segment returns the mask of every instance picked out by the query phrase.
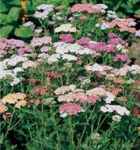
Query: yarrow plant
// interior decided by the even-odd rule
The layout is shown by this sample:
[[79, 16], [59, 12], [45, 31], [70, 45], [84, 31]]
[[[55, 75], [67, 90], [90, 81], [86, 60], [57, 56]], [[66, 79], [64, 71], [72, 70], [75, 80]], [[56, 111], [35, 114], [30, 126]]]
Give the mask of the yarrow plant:
[[[135, 19], [131, 18], [119, 18], [116, 12], [109, 10], [107, 5], [103, 4], [79, 3], [73, 2], [69, 8], [58, 7], [52, 4], [41, 4], [40, 0], [40, 5], [36, 7], [36, 11], [32, 14], [28, 16], [24, 16], [28, 21], [23, 23], [22, 33], [27, 34], [24, 27], [29, 27], [33, 32], [32, 37], [19, 39], [17, 37], [11, 38], [0, 38], [0, 121], [1, 123], [0, 128], [1, 132], [0, 137], [0, 149], [46, 149], [53, 150], [70, 149], [84, 150], [93, 149], [98, 150], [103, 149], [111, 150], [115, 149], [126, 150], [134, 149], [139, 141], [139, 123], [140, 109], [139, 105], [140, 65], [136, 63], [135, 58], [129, 57], [129, 47], [133, 40], [139, 37], [139, 30]], [[125, 37], [132, 39], [130, 43]]]

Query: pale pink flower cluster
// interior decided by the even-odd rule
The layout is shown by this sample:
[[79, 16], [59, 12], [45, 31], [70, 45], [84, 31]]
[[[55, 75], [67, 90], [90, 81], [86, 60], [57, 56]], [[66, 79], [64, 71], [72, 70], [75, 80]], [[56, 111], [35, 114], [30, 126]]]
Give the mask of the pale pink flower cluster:
[[103, 24], [104, 24], [109, 28], [113, 28], [118, 27], [118, 29], [122, 32], [126, 31], [131, 33], [135, 33], [136, 31], [135, 27], [136, 23], [134, 19], [132, 18], [128, 18], [124, 19], [126, 18], [123, 19], [117, 18], [111, 21], [103, 21], [102, 25]]
[[61, 102], [78, 102], [83, 104], [87, 103], [91, 104], [95, 104], [98, 98], [96, 95], [88, 95], [84, 92], [79, 92], [73, 91], [75, 92], [71, 92], [69, 93], [64, 95], [60, 95], [58, 98], [58, 101]]
[[110, 66], [106, 65], [98, 64], [96, 63], [92, 65], [86, 65], [85, 68], [88, 72], [99, 73], [97, 74], [108, 76], [110, 75], [115, 77], [116, 76], [125, 76], [129, 73], [136, 75], [134, 74], [140, 74], [140, 65], [134, 65], [128, 66], [130, 65], [124, 65], [123, 67], [119, 68], [114, 68]]
[[49, 36], [45, 36], [43, 37], [34, 37], [31, 42], [31, 46], [34, 47], [40, 47], [44, 45], [47, 45], [52, 43], [52, 38]]
[[25, 42], [21, 40], [13, 39], [9, 39], [1, 38], [0, 41], [0, 55], [4, 55], [8, 53], [9, 49], [11, 54], [11, 50], [13, 50], [18, 49], [17, 53], [23, 55], [24, 54], [32, 51], [26, 43], [25, 45]]
[[86, 92], [88, 96], [89, 95], [90, 96], [91, 95], [100, 96], [98, 97], [103, 98], [104, 101], [108, 104], [109, 104], [114, 101], [116, 97], [115, 96], [115, 95], [110, 92], [105, 90], [105, 88], [101, 87], [97, 87], [92, 89], [91, 89]]
[[90, 14], [97, 13], [104, 13], [107, 8], [107, 6], [103, 4], [94, 4], [86, 3], [84, 4], [74, 4], [76, 5], [72, 6], [71, 11], [72, 13], [79, 12], [85, 12]]
[[23, 55], [27, 53], [31, 53], [32, 51], [32, 49], [28, 47], [23, 47], [19, 48], [17, 52], [19, 55]]

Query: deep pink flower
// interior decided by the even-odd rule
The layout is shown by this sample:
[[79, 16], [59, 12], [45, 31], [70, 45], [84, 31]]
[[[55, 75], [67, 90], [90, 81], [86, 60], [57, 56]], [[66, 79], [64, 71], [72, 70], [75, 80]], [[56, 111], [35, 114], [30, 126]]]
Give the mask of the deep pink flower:
[[104, 52], [106, 48], [106, 44], [103, 42], [98, 42], [94, 44], [90, 43], [88, 44], [88, 48], [89, 48], [97, 52]]
[[67, 43], [72, 43], [74, 40], [73, 36], [70, 34], [61, 34], [60, 36], [60, 40]]
[[108, 44], [111, 44], [115, 46], [119, 44], [125, 44], [125, 41], [124, 41], [117, 35], [111, 32], [111, 33], [108, 34], [109, 40], [108, 39]]
[[86, 46], [88, 45], [91, 40], [91, 39], [87, 37], [84, 37], [80, 38], [80, 39], [76, 41], [79, 45]]
[[116, 49], [115, 48], [113, 44], [107, 44], [105, 50], [105, 51], [109, 53], [114, 52], [115, 52]]
[[65, 103], [61, 105], [60, 104], [59, 111], [62, 115], [62, 113], [66, 113], [71, 116], [71, 115], [75, 115], [81, 112], [82, 110], [81, 106], [79, 104], [71, 103]]
[[117, 54], [114, 59], [114, 61], [118, 61], [125, 62], [128, 60], [128, 56], [125, 54]]
[[124, 44], [124, 41], [122, 39], [118, 38], [111, 38], [113, 39], [109, 39], [108, 42], [110, 44], [115, 45], [113, 46], [120, 44]]

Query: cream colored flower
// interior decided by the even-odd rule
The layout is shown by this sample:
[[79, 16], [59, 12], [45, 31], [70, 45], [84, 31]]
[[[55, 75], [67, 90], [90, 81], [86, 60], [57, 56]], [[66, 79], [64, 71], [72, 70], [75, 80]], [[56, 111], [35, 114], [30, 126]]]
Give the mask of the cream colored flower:
[[5, 104], [15, 104], [19, 101], [26, 99], [26, 95], [23, 93], [11, 93], [13, 94], [8, 94], [8, 95], [2, 98], [2, 102]]
[[76, 27], [73, 27], [73, 25], [69, 23], [65, 24], [63, 24], [56, 28], [55, 29], [56, 34], [57, 33], [62, 32], [76, 32]]
[[119, 115], [113, 115], [112, 118], [112, 120], [116, 122], [120, 122], [121, 120], [121, 116]]
[[26, 106], [27, 105], [27, 101], [25, 100], [20, 100], [22, 101], [18, 101], [15, 105], [16, 108], [20, 108]]
[[22, 66], [24, 69], [31, 68], [35, 68], [39, 65], [38, 64], [37, 62], [29, 61], [31, 60], [24, 62], [22, 65]]
[[57, 95], [62, 95], [68, 92], [73, 91], [77, 88], [76, 87], [75, 85], [70, 85], [68, 86], [63, 86], [58, 88], [53, 92]]

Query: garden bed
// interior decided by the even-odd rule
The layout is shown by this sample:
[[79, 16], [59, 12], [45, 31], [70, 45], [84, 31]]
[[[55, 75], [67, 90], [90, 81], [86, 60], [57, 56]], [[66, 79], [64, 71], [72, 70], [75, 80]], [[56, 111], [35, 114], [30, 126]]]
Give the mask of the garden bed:
[[[2, 1], [0, 3], [0, 149], [3, 150], [35, 150], [39, 149], [44, 150], [140, 150], [140, 58], [139, 43], [140, 34], [139, 21], [138, 17], [139, 11], [137, 7], [138, 2], [132, 4], [131, 1], [126, 4], [120, 1], [101, 3], [99, 0], [95, 3], [87, 3], [87, 1], [79, 2], [57, 1], [18, 1], [12, 0], [11, 3]], [[127, 5], [129, 6], [127, 11], [122, 11]], [[115, 11], [111, 10], [111, 6]]]

